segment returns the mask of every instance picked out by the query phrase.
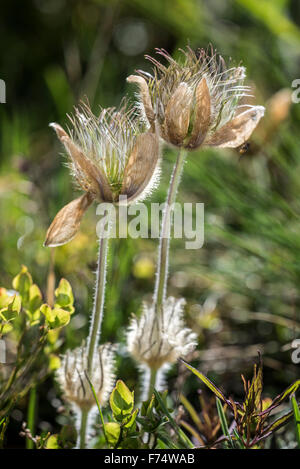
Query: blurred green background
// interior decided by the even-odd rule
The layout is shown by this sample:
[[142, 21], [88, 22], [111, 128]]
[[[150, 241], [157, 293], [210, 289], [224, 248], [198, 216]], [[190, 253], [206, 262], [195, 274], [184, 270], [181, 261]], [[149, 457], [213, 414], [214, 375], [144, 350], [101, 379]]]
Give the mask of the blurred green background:
[[[256, 102], [267, 107], [267, 114], [253, 135], [249, 151], [242, 156], [238, 151], [206, 150], [189, 154], [178, 199], [182, 202], [205, 202], [205, 245], [198, 251], [186, 251], [183, 240], [173, 240], [168, 294], [187, 298], [187, 322], [199, 335], [199, 348], [189, 359], [229, 392], [241, 395], [240, 373], [249, 374], [258, 349], [263, 352], [265, 368], [265, 393], [274, 396], [299, 375], [299, 365], [292, 364], [291, 356], [293, 339], [300, 338], [300, 293], [300, 155], [299, 142], [300, 104], [290, 104], [291, 82], [300, 76], [300, 4], [298, 0], [129, 0], [40, 0], [19, 2], [1, 1], [0, 40], [2, 48], [0, 76], [6, 83], [6, 104], [0, 104], [0, 285], [9, 287], [21, 264], [27, 265], [35, 280], [45, 291], [51, 251], [43, 246], [46, 230], [57, 211], [74, 197], [74, 188], [61, 154], [62, 148], [48, 125], [52, 120], [66, 126], [66, 115], [81, 98], [87, 96], [94, 111], [101, 106], [117, 105], [125, 93], [134, 94], [124, 79], [136, 69], [152, 71], [143, 54], [153, 54], [156, 46], [178, 55], [177, 49], [189, 43], [193, 48], [204, 47], [211, 43], [222, 55], [246, 66], [249, 83], [255, 87]], [[131, 312], [138, 313], [143, 300], [150, 299], [153, 291], [157, 240], [113, 240], [110, 255], [103, 339], [122, 343]], [[86, 335], [91, 307], [97, 245], [94, 209], [89, 209], [77, 238], [55, 251], [55, 271], [57, 279], [64, 275], [72, 284], [76, 300], [76, 314], [64, 333], [63, 349], [77, 346]], [[52, 430], [65, 418], [54, 413], [62, 403], [52, 379], [41, 385], [38, 430]], [[191, 397], [198, 386], [194, 378], [185, 379], [175, 366], [169, 373], [169, 389], [174, 392], [183, 389]], [[175, 153], [165, 149], [162, 171], [162, 183], [150, 201], [164, 201]], [[121, 346], [118, 375], [131, 387], [135, 385], [138, 371]], [[20, 429], [27, 403], [21, 402], [13, 414], [9, 432]]]

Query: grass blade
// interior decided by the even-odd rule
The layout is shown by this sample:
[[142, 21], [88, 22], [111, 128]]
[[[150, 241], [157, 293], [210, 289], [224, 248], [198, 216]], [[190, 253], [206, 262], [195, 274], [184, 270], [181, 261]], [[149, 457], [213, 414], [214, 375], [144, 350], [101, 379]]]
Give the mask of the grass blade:
[[296, 434], [299, 450], [300, 448], [300, 412], [298, 404], [296, 400], [295, 396], [294, 394], [291, 398], [292, 408], [293, 408], [294, 416], [296, 430]]
[[227, 401], [227, 400], [219, 388], [218, 388], [201, 372], [196, 369], [192, 366], [190, 365], [182, 359], [180, 359], [182, 363], [206, 385], [216, 396], [224, 402], [226, 402], [231, 408], [231, 403]]
[[188, 448], [194, 448], [193, 444], [184, 432], [182, 431], [173, 418], [170, 414], [159, 394], [154, 388], [154, 393], [157, 400], [159, 404], [163, 410], [166, 416], [168, 417], [170, 424], [178, 435], [183, 444]]
[[93, 394], [97, 405], [101, 421], [104, 435], [107, 445], [108, 443], [109, 445], [108, 440], [105, 430], [105, 425], [103, 416], [102, 412], [97, 396], [93, 385], [86, 371], [85, 374], [85, 375], [91, 388]]

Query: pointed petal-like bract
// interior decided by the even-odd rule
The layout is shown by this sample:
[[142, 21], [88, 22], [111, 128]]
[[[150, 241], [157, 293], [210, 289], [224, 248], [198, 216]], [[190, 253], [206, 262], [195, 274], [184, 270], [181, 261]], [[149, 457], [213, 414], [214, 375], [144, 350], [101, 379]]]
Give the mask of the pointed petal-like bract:
[[93, 195], [90, 193], [85, 193], [85, 194], [69, 203], [60, 210], [57, 214], [49, 228], [46, 235], [46, 239], [44, 245], [50, 247], [60, 246], [68, 242], [75, 237], [79, 229], [82, 217], [89, 206], [90, 206], [94, 199]]
[[214, 133], [205, 143], [205, 145], [212, 146], [220, 147], [235, 148], [240, 146], [247, 141], [256, 127], [262, 117], [263, 117], [265, 108], [262, 106], [255, 106], [238, 115]]
[[57, 135], [65, 147], [75, 167], [75, 172], [83, 173], [88, 178], [89, 184], [85, 179], [85, 183], [82, 182], [83, 178], [79, 177], [77, 178], [79, 183], [84, 190], [92, 192], [99, 200], [112, 200], [112, 193], [105, 179], [100, 171], [92, 161], [83, 154], [83, 153], [63, 129], [61, 126], [55, 123], [51, 123], [50, 126], [56, 131]]
[[144, 193], [151, 189], [149, 186], [153, 178], [157, 165], [158, 167], [159, 151], [159, 138], [157, 134], [148, 132], [139, 136], [138, 135], [135, 146], [130, 156], [124, 172], [124, 177], [121, 194], [127, 195], [127, 202], [132, 202], [140, 197]]
[[63, 137], [67, 137], [68, 135], [62, 127], [58, 124], [54, 122], [53, 122], [49, 124], [50, 127], [54, 129], [59, 139], [61, 139]]
[[190, 139], [187, 145], [187, 148], [194, 149], [200, 146], [203, 142], [207, 134], [210, 125], [211, 119], [211, 103], [210, 94], [205, 77], [201, 79], [201, 80], [196, 89], [196, 93], [195, 100], [196, 98], [194, 123]]
[[112, 201], [113, 197], [112, 192], [108, 184], [106, 178], [102, 174], [100, 170], [89, 158], [85, 157], [83, 153], [72, 141], [69, 137], [63, 137], [62, 141], [70, 155], [75, 164], [77, 164], [82, 172], [90, 179], [90, 184], [89, 190], [93, 192], [97, 196], [99, 200]]
[[175, 145], [181, 145], [183, 141], [187, 134], [189, 125], [190, 117], [190, 108], [192, 97], [191, 91], [186, 83], [180, 83], [178, 87], [171, 97], [166, 108], [165, 119], [165, 123], [168, 135], [171, 143]]
[[130, 75], [127, 79], [128, 84], [129, 83], [134, 83], [138, 85], [140, 89], [140, 94], [145, 113], [150, 125], [154, 130], [155, 114], [152, 105], [148, 87], [146, 80], [140, 76], [134, 75]]

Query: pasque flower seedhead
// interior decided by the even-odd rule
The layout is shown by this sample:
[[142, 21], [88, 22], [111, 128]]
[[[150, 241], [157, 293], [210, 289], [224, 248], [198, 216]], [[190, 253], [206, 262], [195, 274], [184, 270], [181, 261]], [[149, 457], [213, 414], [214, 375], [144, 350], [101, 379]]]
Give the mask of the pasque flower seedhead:
[[55, 123], [50, 124], [63, 144], [69, 156], [69, 166], [77, 184], [85, 193], [61, 209], [56, 216], [47, 232], [45, 246], [56, 246], [64, 244], [72, 239], [78, 231], [83, 214], [94, 200], [111, 203], [118, 204], [120, 195], [123, 203], [132, 203], [145, 197], [156, 184], [159, 173], [159, 138], [157, 132], [145, 131], [134, 108], [128, 108], [127, 102], [123, 102], [119, 109], [111, 108], [102, 110], [98, 118], [94, 115], [87, 104], [82, 104], [80, 108], [75, 108], [75, 113], [70, 118], [72, 126], [68, 133], [59, 125]]
[[244, 85], [245, 73], [245, 68], [240, 66], [227, 68], [224, 59], [212, 51], [201, 50], [195, 52], [187, 46], [186, 50], [182, 50], [183, 58], [181, 62], [174, 60], [164, 49], [157, 49], [157, 53], [166, 59], [168, 65], [164, 65], [150, 56], [145, 56], [154, 64], [153, 75], [139, 70], [139, 75], [130, 75], [127, 80], [132, 83], [136, 83], [139, 87], [140, 106], [152, 129], [158, 121], [161, 137], [168, 143], [191, 150], [198, 148], [202, 145], [222, 147], [237, 147], [243, 144], [250, 136], [264, 113], [264, 107], [241, 104], [241, 99], [249, 96], [249, 87]]
[[91, 372], [87, 379], [88, 360], [87, 351], [85, 345], [69, 351], [62, 357], [61, 367], [56, 371], [56, 378], [63, 392], [64, 397], [66, 401], [76, 406], [82, 410], [89, 410], [96, 405], [96, 402], [90, 386], [89, 379], [93, 385], [100, 405], [105, 405], [113, 388], [115, 380], [114, 348], [111, 344], [103, 344], [96, 351]]
[[197, 336], [191, 329], [185, 326], [183, 318], [183, 308], [185, 303], [185, 299], [177, 299], [170, 297], [164, 301], [161, 314], [157, 315], [153, 303], [152, 305], [144, 304], [143, 312], [140, 318], [133, 317], [127, 336], [127, 348], [130, 354], [141, 364], [147, 365], [149, 368], [157, 370], [167, 363], [174, 363], [180, 356], [184, 356], [191, 352], [195, 347], [197, 343]]

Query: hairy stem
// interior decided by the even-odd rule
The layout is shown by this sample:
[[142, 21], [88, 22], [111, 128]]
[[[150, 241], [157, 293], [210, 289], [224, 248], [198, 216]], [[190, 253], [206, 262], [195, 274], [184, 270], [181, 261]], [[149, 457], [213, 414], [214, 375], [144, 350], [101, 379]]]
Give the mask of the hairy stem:
[[147, 398], [148, 400], [151, 399], [154, 389], [156, 385], [157, 370], [155, 369], [150, 369], [149, 372], [150, 372], [149, 385], [148, 393]]
[[98, 262], [96, 274], [96, 286], [94, 303], [89, 333], [87, 342], [88, 354], [88, 370], [87, 370], [89, 377], [92, 367], [93, 363], [93, 359], [96, 347], [99, 340], [103, 315], [104, 300], [105, 294], [106, 272], [108, 245], [109, 240], [108, 237], [102, 237], [100, 240], [99, 247]]
[[180, 149], [173, 171], [163, 215], [160, 235], [158, 259], [157, 272], [154, 297], [154, 303], [157, 315], [161, 313], [163, 301], [165, 300], [168, 274], [169, 253], [169, 249], [172, 215], [177, 192], [186, 156], [186, 149]]
[[[95, 351], [98, 344], [101, 331], [101, 327], [103, 316], [103, 312], [105, 293], [106, 275], [107, 257], [109, 238], [107, 232], [104, 236], [104, 231], [102, 231], [99, 244], [98, 261], [96, 275], [96, 283], [94, 303], [92, 313], [89, 333], [87, 341], [87, 351], [88, 361], [87, 372], [88, 376], [91, 376]], [[84, 448], [86, 441], [86, 435], [88, 416], [89, 412], [82, 409], [80, 427], [80, 448]]]
[[[37, 391], [36, 386], [33, 386], [30, 390], [29, 397], [29, 401], [27, 415], [27, 426], [29, 429], [33, 437], [35, 434], [35, 420], [36, 416], [37, 396]], [[26, 441], [26, 449], [33, 449], [34, 445], [33, 441], [27, 438]]]
[[86, 443], [86, 434], [87, 428], [88, 416], [89, 412], [87, 410], [83, 410], [81, 411], [80, 430], [78, 438], [78, 442], [77, 447], [80, 449], [85, 449]]

